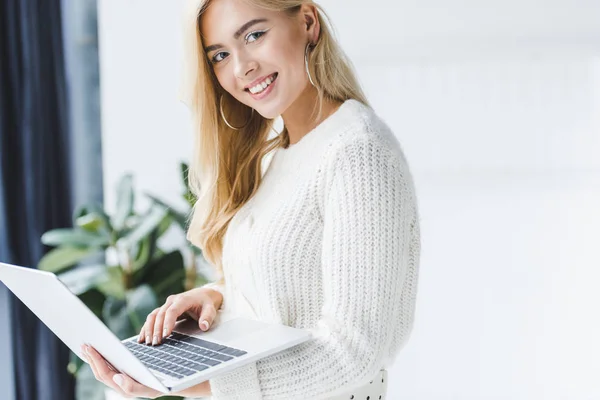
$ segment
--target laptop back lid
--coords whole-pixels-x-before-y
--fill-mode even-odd
[[[62,283],[54,273],[4,263],[0,263],[0,280],[47,326],[79,357],[83,358],[80,351],[81,345],[85,343],[89,344],[99,351],[107,361],[120,371],[125,373],[144,385],[165,393],[170,392],[121,342],[87,306]]]

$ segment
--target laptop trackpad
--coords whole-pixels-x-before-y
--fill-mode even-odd
[[[207,340],[212,340],[216,342],[220,340],[227,341],[232,341],[238,339],[243,336],[259,331],[268,327],[266,323],[245,318],[231,318],[233,319],[223,320],[217,319],[207,332],[203,332],[199,329],[196,321],[189,319],[178,322],[176,326],[176,330],[182,333],[195,336]]]
[[[213,326],[209,331],[204,333],[206,337],[212,333],[217,338],[224,340],[235,340],[241,336],[245,336],[260,330],[265,329],[265,324],[260,322],[249,319],[239,319],[235,318],[230,320],[225,321]]]

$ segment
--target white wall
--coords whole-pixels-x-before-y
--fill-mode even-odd
[[[423,244],[416,321],[412,338],[390,371],[390,399],[600,399],[600,320],[595,305],[600,303],[599,247],[595,242],[600,236],[600,29],[600,3],[592,1],[502,1],[382,0],[369,2],[322,0],[376,111],[391,125],[400,139],[415,176],[422,217]],[[105,194],[109,207],[114,203],[114,184],[124,171],[134,172],[140,191],[151,191],[177,203],[180,190],[177,162],[190,156],[191,135],[187,111],[177,100],[180,55],[178,14],[182,1],[103,0],[99,2]]]

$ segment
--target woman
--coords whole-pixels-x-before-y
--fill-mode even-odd
[[[324,21],[324,10],[308,0],[207,0],[193,3],[189,37],[193,39],[188,67],[191,83],[187,85],[186,100],[196,119],[195,151],[189,179],[197,198],[187,236],[218,270],[221,280],[170,298],[148,318],[140,334],[140,342],[157,344],[172,331],[176,318],[185,313],[194,316],[205,331],[221,309],[239,315],[311,330],[315,339],[229,372],[180,393],[187,396],[211,396],[215,399],[316,399],[385,398],[386,372],[409,337],[413,324],[420,249],[419,221],[413,180],[399,143],[387,125],[371,109],[348,62]],[[97,378],[122,393],[134,396],[156,397],[161,394],[111,370],[99,354],[90,349],[90,362]],[[275,116],[282,115],[284,130],[270,139]],[[261,161],[274,149],[273,157],[265,172]]]

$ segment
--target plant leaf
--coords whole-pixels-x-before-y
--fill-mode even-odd
[[[187,188],[188,186],[189,169],[189,165],[185,162],[180,162],[180,167],[182,182],[184,187]]]
[[[76,226],[86,231],[91,232],[97,232],[102,225],[102,221],[100,217],[95,213],[92,212],[77,218],[75,222]]]
[[[158,205],[154,205],[146,216],[142,218],[141,223],[125,236],[119,239],[119,245],[129,248],[133,247],[137,243],[146,237],[155,229],[159,226],[167,214],[167,210],[163,207]]]
[[[112,297],[108,297],[103,308],[103,319],[108,328],[121,340],[133,336],[135,332],[129,318],[127,305],[127,301],[124,299],[119,299]]]
[[[155,196],[148,193],[144,194],[149,198],[155,203],[161,205],[167,209],[169,214],[174,221],[186,232],[187,226],[187,218],[186,214],[175,209],[160,199]]]
[[[177,269],[170,274],[168,278],[154,285],[157,295],[161,301],[161,303],[164,303],[169,295],[179,293],[185,291],[185,277],[186,279],[185,269]]]
[[[58,229],[50,230],[42,235],[41,238],[42,243],[49,246],[60,246],[83,247],[105,247],[109,245],[109,237],[91,232],[82,229],[60,228]]]
[[[159,224],[156,230],[157,234],[156,237],[158,238],[162,237],[170,227],[172,225],[173,219],[169,213],[168,210],[163,219]]]
[[[108,298],[115,298],[121,300],[125,300],[125,290],[123,280],[123,272],[120,266],[111,266],[106,269],[107,273],[104,279],[95,286],[101,292]]]
[[[73,226],[77,225],[76,224],[76,220],[80,217],[85,215],[89,213],[89,206],[87,205],[82,205],[75,208],[75,209],[72,216]]]
[[[79,226],[77,222],[78,219],[87,216],[88,214],[92,214],[100,220],[102,228],[109,232],[113,229],[111,224],[109,218],[101,205],[97,203],[92,203],[81,206],[76,209],[73,214],[73,226]]]
[[[120,231],[124,227],[127,217],[132,213],[134,201],[133,178],[131,174],[126,174],[121,179],[118,184],[117,200],[116,209],[112,224],[115,230]]]
[[[184,199],[190,207],[193,207],[197,199],[193,194],[189,185],[189,165],[184,162],[181,162],[180,165],[183,183],[185,190],[183,197]]]
[[[191,249],[193,251],[194,255],[201,256],[203,255],[203,253],[201,249],[190,243],[188,245]]]
[[[147,317],[153,310],[159,306],[155,293],[149,285],[144,284],[127,292],[126,296],[127,300],[127,308],[131,324],[135,332],[139,332],[141,329]]]
[[[151,244],[151,235],[143,239],[139,244],[137,248],[137,253],[133,261],[133,272],[134,272],[145,266],[148,262],[150,258]]]
[[[38,265],[38,269],[55,273],[57,273],[74,265],[85,258],[98,251],[96,248],[81,248],[64,246],[56,248],[50,251],[43,256]]]
[[[74,294],[79,295],[87,291],[102,281],[107,279],[107,266],[102,264],[96,264],[98,265],[93,265],[77,267],[61,274],[58,277],[69,289]]]
[[[184,288],[185,272],[183,256],[179,250],[175,250],[167,254],[154,260],[145,267],[134,273],[134,283],[139,285],[144,284],[150,285],[157,297],[159,305],[163,303],[168,295],[183,292]]]
[[[193,207],[196,201],[196,198],[191,191],[187,191],[183,196],[183,197],[190,206],[191,207]]]
[[[74,352],[70,351],[69,360],[67,367],[68,372],[75,376],[77,376],[77,374],[80,369],[85,363],[82,359],[77,356]]]
[[[195,287],[199,287],[209,282],[207,278],[204,276],[200,274],[199,274],[196,276]]]
[[[104,304],[106,297],[103,293],[96,288],[92,288],[78,296],[81,301],[101,320],[103,320],[102,312]]]
[[[76,399],[95,400],[105,400],[104,390],[106,386],[95,378],[91,368],[86,362],[80,369],[76,378]]]

